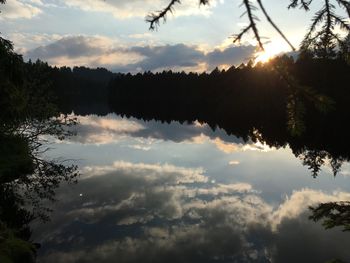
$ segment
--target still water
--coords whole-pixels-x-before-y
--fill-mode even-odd
[[[81,174],[77,184],[63,185],[57,192],[57,201],[52,206],[51,221],[45,224],[37,222],[33,225],[33,240],[42,244],[38,257],[39,262],[251,262],[325,262],[335,259],[350,261],[350,234],[337,229],[325,230],[321,224],[309,220],[310,211],[307,207],[323,202],[350,200],[350,165],[345,162],[340,173],[335,178],[327,161],[318,177],[313,179],[309,171],[288,147],[278,149],[269,147],[263,143],[246,142],[219,129],[214,131],[206,124],[181,124],[177,122],[165,123],[122,118],[113,113],[103,117],[93,116],[78,116],[80,124],[76,127],[77,135],[63,141],[53,143],[50,158],[62,157],[73,161],[80,166]]]

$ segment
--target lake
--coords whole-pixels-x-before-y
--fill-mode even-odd
[[[62,158],[79,165],[81,174],[77,184],[63,184],[56,193],[57,201],[50,205],[53,210],[50,221],[44,224],[38,221],[33,223],[33,240],[41,244],[38,254],[38,262],[242,262],[324,262],[336,259],[350,261],[350,235],[339,228],[325,230],[321,223],[309,220],[310,212],[309,207],[319,203],[350,200],[350,164],[345,162],[335,178],[330,165],[330,160],[326,159],[321,171],[315,179],[308,166],[303,165],[302,156],[296,157],[288,146],[279,148],[270,147],[262,142],[245,141],[227,133],[221,129],[212,130],[207,124],[196,122],[190,124],[175,122],[144,121],[133,118],[123,118],[113,113],[101,117],[92,115],[78,116],[79,124],[74,128],[78,134],[63,141],[53,141],[52,148],[47,154],[47,158]]]

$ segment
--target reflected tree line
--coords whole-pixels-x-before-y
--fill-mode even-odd
[[[76,166],[42,158],[47,149],[44,135],[51,135],[63,140],[68,134],[64,126],[74,125],[76,121],[60,113],[95,114],[103,115],[112,111],[128,117],[132,116],[145,120],[158,120],[169,123],[175,121],[192,123],[196,120],[202,123],[208,123],[214,130],[218,127],[247,141],[251,139],[264,141],[270,146],[279,148],[289,145],[295,154],[310,170],[315,178],[328,159],[335,175],[339,172],[344,161],[349,161],[350,155],[347,139],[347,122],[349,118],[350,90],[350,69],[348,51],[342,50],[326,57],[317,53],[304,53],[296,60],[287,56],[281,56],[265,64],[255,65],[251,62],[224,70],[215,69],[210,73],[192,73],[165,71],[159,73],[117,74],[102,68],[92,69],[81,67],[52,67],[42,61],[24,62],[22,57],[14,52],[11,41],[0,38],[0,107],[0,262],[34,262],[38,245],[31,242],[30,222],[38,219],[47,220],[49,209],[43,205],[45,200],[54,201],[55,190],[62,181],[75,182],[78,175]],[[350,206],[348,202],[325,203],[312,208],[312,220],[324,222],[326,228],[340,226],[349,231]]]

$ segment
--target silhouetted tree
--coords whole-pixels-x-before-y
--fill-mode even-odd
[[[1,262],[33,262],[35,255],[35,245],[30,242],[29,222],[33,219],[39,217],[47,220],[47,209],[40,204],[43,199],[54,200],[54,191],[62,181],[74,181],[77,175],[76,166],[66,166],[60,163],[42,158],[42,154],[47,150],[44,146],[45,141],[42,139],[42,135],[51,135],[61,139],[68,134],[63,126],[75,124],[75,120],[60,115],[52,102],[50,79],[50,67],[45,63],[38,61],[34,63],[24,63],[22,57],[14,52],[12,43],[0,37],[0,104],[1,108],[0,119],[0,258]]]
[[[310,217],[311,220],[318,221],[323,220],[323,226],[327,229],[337,227],[341,227],[343,231],[350,231],[350,202],[345,201],[343,202],[336,202],[322,203],[315,207],[310,207],[312,214]]]

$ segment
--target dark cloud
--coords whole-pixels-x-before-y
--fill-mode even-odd
[[[206,57],[207,57],[207,61],[211,68],[221,64],[234,65],[239,64],[243,62],[245,62],[252,58],[252,56],[254,53],[256,48],[253,46],[232,46],[234,47],[229,47],[223,50],[216,49],[211,52],[208,53]]]
[[[24,57],[34,59],[39,58],[43,60],[56,65],[60,63],[59,58],[65,57],[65,63],[75,63],[74,58],[80,58],[79,61],[85,65],[106,67],[113,71],[119,72],[155,71],[164,69],[187,70],[203,70],[203,67],[199,68],[201,66],[206,65],[206,70],[210,71],[217,66],[224,65],[233,65],[245,62],[249,59],[256,49],[252,46],[239,46],[229,47],[223,50],[214,50],[206,54],[202,51],[198,50],[198,47],[181,44],[157,46],[146,46],[118,47],[109,40],[105,38],[80,36],[72,36],[63,38],[46,46],[42,46],[27,52]],[[123,57],[123,61],[117,61],[121,53],[130,57],[130,61],[138,61],[130,63]],[[108,64],[104,64],[108,60]]]
[[[32,50],[31,50],[26,53],[26,57],[33,59],[39,58],[45,60],[65,56],[73,58],[85,56],[89,56],[101,54],[105,51],[102,48],[91,45],[92,39],[82,36],[76,36],[72,37],[67,37],[63,38],[45,46],[41,46]]]
[[[340,259],[344,262],[349,262],[350,258],[350,252],[347,245],[350,240],[348,235],[338,229],[325,230],[318,222],[317,224],[308,219],[309,213],[305,212],[295,218],[285,218],[277,228],[277,235],[274,235],[273,242],[274,249],[271,249],[271,253],[274,260],[273,262],[289,263],[300,262],[329,262],[335,259]]]
[[[148,47],[134,47],[129,50],[136,52],[146,57],[146,58],[135,66],[143,69],[144,70],[154,70],[162,68],[181,67],[192,67],[197,66],[199,62],[204,60],[204,56],[203,52],[199,51],[194,47],[187,46],[183,44],[179,44],[175,45],[172,45]]]

